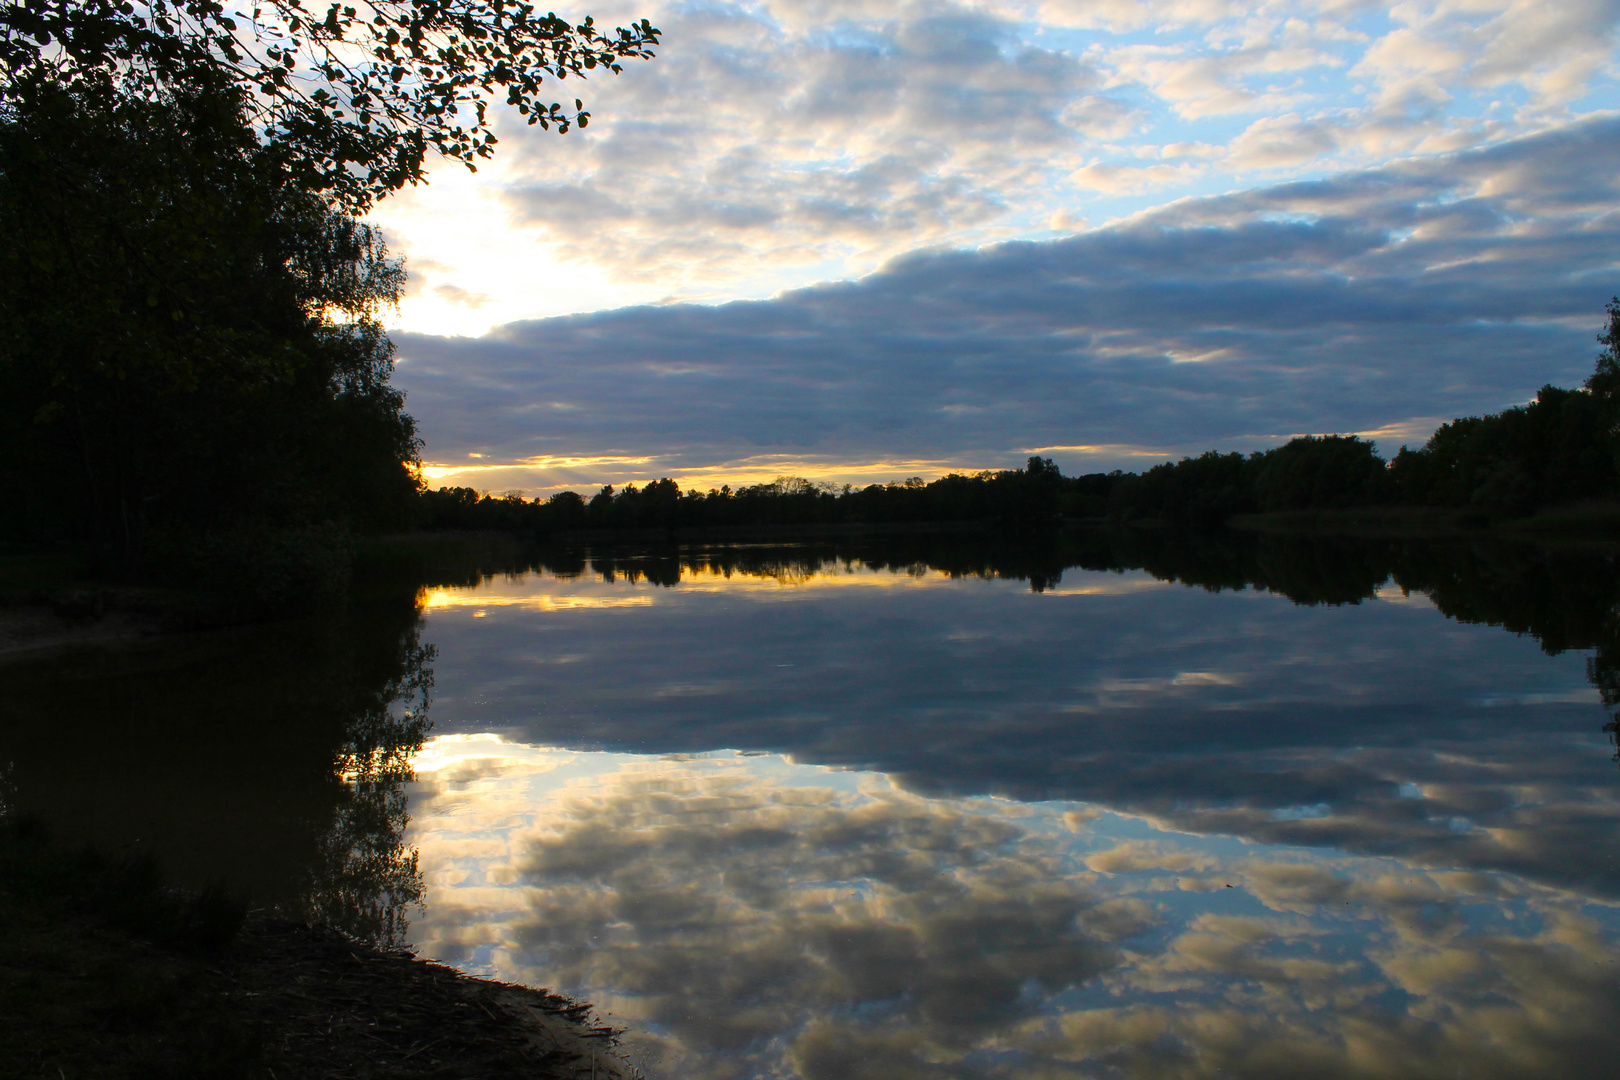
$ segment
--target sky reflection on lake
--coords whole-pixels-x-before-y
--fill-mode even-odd
[[[428,903],[411,930],[426,956],[582,995],[634,1030],[629,1043],[654,1076],[1534,1076],[1602,1071],[1620,1045],[1609,1021],[1620,1006],[1620,801],[1603,710],[1581,655],[1544,656],[1533,639],[1450,620],[1423,596],[1388,587],[1356,607],[1304,607],[1262,591],[1205,593],[1136,573],[1070,571],[1044,593],[1012,581],[869,569],[856,561],[808,575],[685,574],[678,583],[543,572],[427,595],[424,639],[437,645],[434,735],[417,759],[410,841],[419,847]]]

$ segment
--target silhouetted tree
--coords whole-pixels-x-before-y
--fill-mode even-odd
[[[1384,461],[1377,456],[1375,445],[1356,436],[1328,435],[1300,437],[1257,457],[1253,464],[1255,500],[1262,511],[1314,509],[1375,505],[1390,501],[1393,494]]]
[[[645,20],[603,35],[588,17],[576,25],[526,4],[494,0],[374,0],[360,5],[308,5],[302,0],[258,0],[249,16],[230,11],[216,0],[8,0],[0,5],[0,110],[47,88],[81,93],[111,88],[126,100],[167,101],[178,87],[202,82],[231,91],[257,134],[303,189],[348,212],[362,211],[378,197],[421,179],[428,149],[471,165],[494,151],[492,102],[510,105],[530,124],[565,131],[590,119],[577,98],[570,109],[541,97],[544,84],[597,71],[618,72],[623,59],[651,57],[659,32]]]
[[[126,567],[144,558],[192,570],[238,551],[282,551],[285,574],[260,574],[284,598],[336,583],[347,530],[398,525],[411,516],[417,441],[400,393],[389,385],[393,351],[375,316],[398,297],[404,270],[355,214],[422,175],[428,149],[470,164],[493,151],[491,101],[505,101],[532,124],[564,130],[589,122],[582,106],[542,102],[543,84],[650,56],[658,34],[645,20],[610,36],[506,0],[389,0],[311,9],[301,0],[266,0],[244,16],[212,0],[0,0],[0,333],[0,499],[9,536],[34,541],[80,541],[117,551]]]
[[[28,539],[86,540],[116,548],[128,561],[142,551],[150,532],[195,535],[257,523],[281,529],[331,521],[341,527],[379,527],[404,520],[411,510],[417,442],[400,393],[389,385],[393,350],[375,317],[398,296],[403,274],[375,232],[297,186],[248,126],[235,92],[207,81],[182,87],[158,101],[45,88],[0,120],[0,273],[8,286],[0,292],[0,458],[8,529]]]

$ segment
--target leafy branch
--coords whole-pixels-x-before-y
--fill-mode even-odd
[[[540,128],[565,132],[591,120],[581,100],[549,101],[548,82],[604,71],[620,73],[623,60],[651,58],[660,33],[646,20],[604,34],[589,17],[576,24],[516,0],[387,0],[313,7],[301,0],[263,0],[245,12],[211,0],[5,0],[0,9],[0,110],[41,86],[69,86],[156,98],[182,83],[234,86],[254,124],[308,185],[348,212],[359,212],[387,193],[421,181],[428,148],[473,167],[496,146],[489,105],[502,102]]]

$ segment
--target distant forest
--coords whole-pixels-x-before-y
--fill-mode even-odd
[[[427,529],[497,529],[542,535],[587,530],[972,522],[1020,528],[1057,526],[1065,521],[1157,522],[1171,525],[1210,526],[1244,514],[1396,507],[1453,508],[1492,518],[1522,518],[1550,508],[1620,500],[1620,299],[1608,305],[1609,326],[1593,373],[1578,390],[1545,386],[1529,404],[1480,417],[1462,417],[1441,426],[1419,450],[1403,448],[1390,460],[1381,459],[1373,442],[1351,435],[1304,436],[1268,451],[1246,454],[1214,451],[1158,465],[1141,474],[1118,471],[1066,477],[1049,458],[1030,457],[1026,469],[948,475],[927,483],[918,478],[857,488],[788,477],[748,487],[684,491],[671,479],[601,489],[589,498],[571,490],[532,500],[513,494],[494,496],[465,487],[442,487],[419,495],[419,523]]]

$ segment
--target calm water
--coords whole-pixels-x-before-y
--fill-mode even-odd
[[[625,1046],[653,1077],[1468,1076],[1597,1075],[1611,1070],[1620,1039],[1620,784],[1603,690],[1620,686],[1620,588],[1612,552],[1492,547],[1230,539],[1192,544],[1152,537],[1030,549],[958,542],[549,554],[493,576],[469,574],[308,626],[272,628],[165,653],[14,667],[1,737],[12,803],[106,842],[154,849],[184,877],[225,876],[269,905],[313,914],[475,971],[583,996],[629,1030]]]

